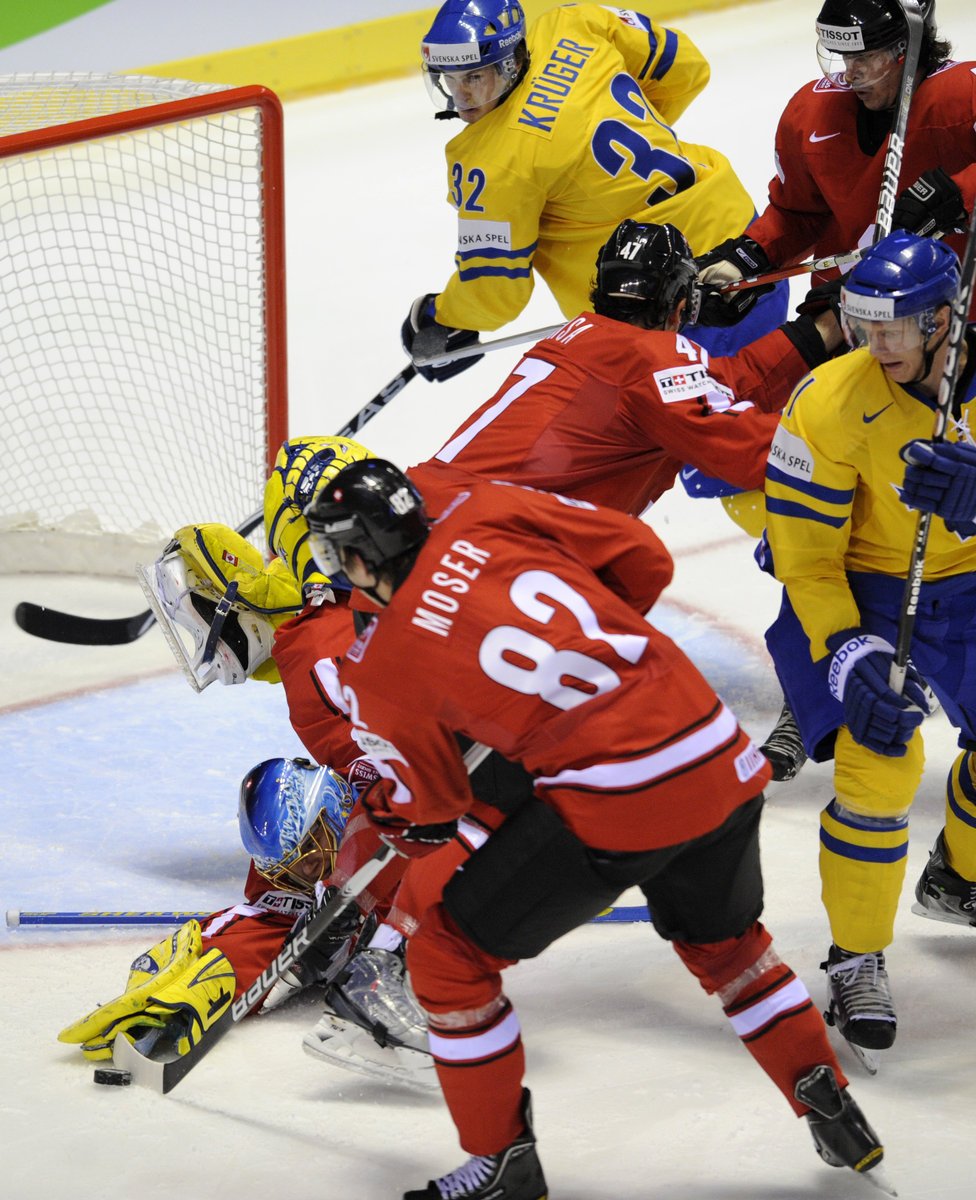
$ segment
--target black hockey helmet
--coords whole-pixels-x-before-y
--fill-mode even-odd
[[[829,53],[855,53],[887,48],[906,38],[908,28],[903,7],[897,0],[825,0],[816,21],[819,48]],[[935,36],[935,0],[918,0],[924,20],[926,36]]]
[[[683,322],[695,321],[699,300],[697,283],[698,269],[690,247],[683,234],[672,224],[640,223],[626,219],[617,228],[599,252],[596,264],[596,279],[591,295],[594,312],[621,320],[640,323],[651,328],[662,328],[683,297],[687,302]]]
[[[342,470],[312,501],[305,512],[310,531],[310,546],[318,567],[331,577],[342,572],[341,552],[344,546],[356,550],[374,573],[420,549],[428,535],[430,523],[421,495],[403,472],[386,460],[374,458],[353,463]]]

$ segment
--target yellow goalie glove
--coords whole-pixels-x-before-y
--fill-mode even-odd
[[[79,1044],[86,1058],[99,1062],[112,1058],[114,1039],[122,1033],[134,1039],[154,1029],[173,1043],[180,1054],[184,1054],[227,1008],[233,997],[236,985],[235,971],[222,952],[213,947],[202,955],[201,927],[196,920],[191,920],[136,959],[131,966],[125,992],[62,1030],[57,1040],[70,1044]]]
[[[269,547],[286,564],[305,591],[317,585],[327,585],[331,581],[316,568],[308,544],[308,527],[304,513],[317,492],[347,465],[373,456],[371,451],[350,439],[324,436],[289,439],[281,446],[265,490],[264,515]]]
[[[223,524],[211,523],[180,528],[160,558],[148,567],[138,567],[140,584],[180,667],[195,690],[201,691],[216,679],[226,685],[242,683],[248,678],[280,683],[280,677],[271,656],[275,628],[303,608],[302,591],[286,564],[277,558],[266,566],[260,552],[238,533]],[[180,629],[191,635],[192,651],[180,633]]]

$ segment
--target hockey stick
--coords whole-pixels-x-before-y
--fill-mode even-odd
[[[898,194],[904,148],[910,109],[915,90],[916,78],[924,29],[924,19],[917,0],[900,0],[908,28],[908,39],[905,55],[897,110],[884,160],[882,180],[875,225],[874,243],[891,233],[894,210]]]
[[[724,285],[719,289],[721,293],[728,293],[773,283],[805,273],[816,273],[836,269],[844,269],[852,266],[859,262],[864,253],[864,249],[856,249],[850,252],[807,261],[760,275],[741,279]]]
[[[287,970],[302,957],[381,872],[397,852],[392,845],[385,843],[348,880],[328,903],[313,913],[309,921],[295,932],[276,957],[243,994],[234,1001],[217,1020],[184,1055],[170,1061],[158,1061],[145,1056],[124,1033],[115,1039],[113,1056],[116,1069],[129,1073],[131,1081],[165,1094],[172,1090],[230,1029],[259,1007],[266,995]],[[472,774],[491,752],[491,748],[476,742],[463,755],[466,770]]]
[[[529,342],[535,342],[551,335],[563,327],[566,321],[554,325],[507,336],[483,343],[475,343],[442,355],[430,355],[413,359],[413,365],[417,368],[446,365],[465,358],[472,357],[485,353],[505,349]]]
[[[170,911],[44,911],[6,910],[6,924],[8,928],[56,926],[99,927],[148,926],[178,926],[192,919],[204,921],[212,912]],[[650,919],[645,906],[612,906],[592,919],[590,923],[635,923],[646,922]]]
[[[95,646],[122,645],[136,641],[157,622],[151,609],[123,618],[97,618],[75,615],[25,601],[18,604],[14,611],[14,620],[19,628],[32,636],[60,643]],[[345,425],[337,432],[336,437],[352,437],[405,387],[416,374],[416,369],[412,363],[405,367]],[[264,514],[260,510],[250,515],[236,529],[245,537],[261,524]]]
[[[946,358],[939,384],[932,441],[938,442],[943,440],[960,370],[960,351],[963,344],[976,280],[976,206],[974,204],[962,264],[960,288],[953,302]],[[919,512],[917,519],[914,540],[902,603],[894,658],[889,677],[889,686],[901,694],[906,674],[911,642],[921,589],[927,543],[932,516],[931,512]]]

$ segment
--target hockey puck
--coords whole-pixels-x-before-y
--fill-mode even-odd
[[[131,1084],[132,1080],[131,1072],[122,1069],[114,1068],[103,1068],[94,1070],[93,1079],[96,1084],[106,1085],[123,1086]]]

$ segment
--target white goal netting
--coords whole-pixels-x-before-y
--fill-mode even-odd
[[[0,360],[5,454],[0,480],[0,571],[53,570],[129,574],[135,559],[152,555],[177,527],[190,521],[219,520],[235,526],[260,506],[270,453],[285,435],[284,297],[280,105],[267,89],[212,86],[146,77],[58,74],[0,76]]]

